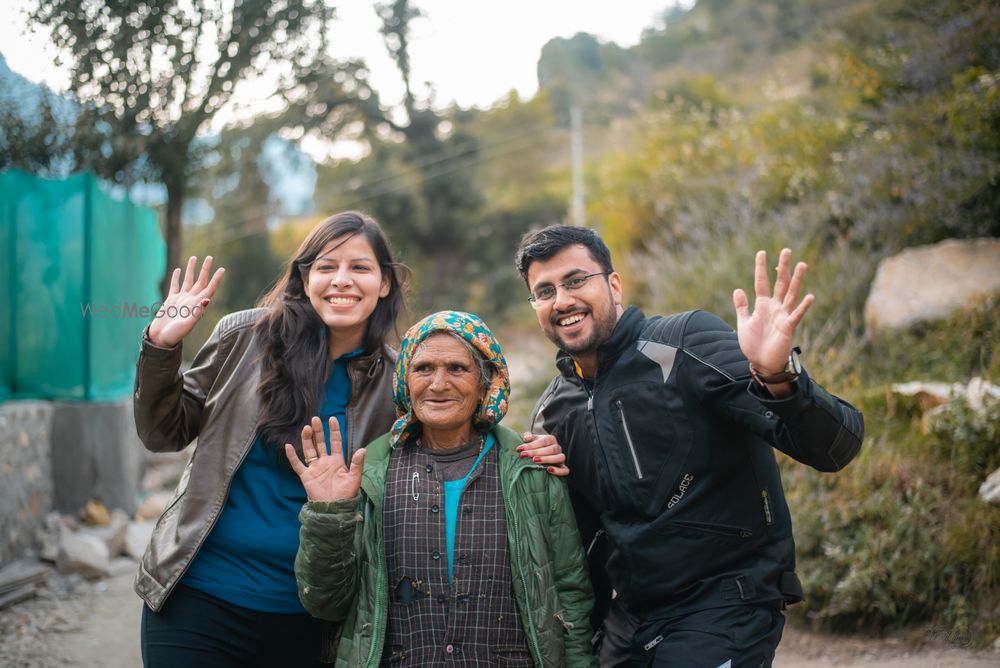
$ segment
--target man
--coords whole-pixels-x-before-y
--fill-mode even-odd
[[[559,347],[556,363],[560,372],[539,399],[533,417],[533,431],[552,433],[564,447],[570,469],[569,480],[584,544],[594,546],[603,529],[607,542],[604,563],[592,568],[592,576],[605,575],[616,595],[605,620],[600,651],[601,666],[770,666],[783,629],[783,606],[801,600],[801,586],[795,574],[792,530],[773,447],[821,471],[835,471],[846,465],[860,450],[864,423],[859,411],[819,387],[800,367],[792,346],[795,329],[814,299],[811,294],[798,301],[807,266],[801,262],[790,272],[791,250],[781,251],[772,294],[763,250],[756,255],[754,311],[742,290],[733,292],[739,332],[711,313],[697,311],[647,319],[635,306],[622,307],[622,279],[614,270],[608,248],[593,230],[554,225],[523,237],[514,260],[527,285],[543,333]]]

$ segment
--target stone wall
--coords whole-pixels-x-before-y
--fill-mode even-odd
[[[46,524],[46,515],[52,510],[76,517],[89,500],[96,499],[112,510],[121,508],[128,516],[136,512],[141,490],[141,480],[148,456],[137,437],[130,399],[114,402],[16,401],[0,402],[0,567],[25,556],[40,547],[40,536]]]
[[[37,545],[38,533],[44,527],[46,514],[52,509],[53,489],[51,446],[51,434],[53,407],[49,401],[11,401],[0,403],[0,566],[15,560]]]

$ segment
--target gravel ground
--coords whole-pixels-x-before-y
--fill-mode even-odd
[[[87,668],[137,668],[141,665],[138,636],[141,602],[131,589],[135,563],[124,559],[116,563],[114,577],[90,583],[79,578],[53,575],[35,598],[0,611],[0,667],[45,668],[64,666]],[[863,666],[877,668],[997,668],[1000,664],[1000,651],[973,651],[948,645],[946,638],[921,640],[918,648],[914,642],[900,639],[879,640],[808,633],[788,627],[774,664],[774,668],[850,668]]]

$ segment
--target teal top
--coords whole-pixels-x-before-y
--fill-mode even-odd
[[[238,606],[261,612],[294,614],[306,612],[299,600],[294,572],[294,562],[299,542],[299,513],[307,498],[300,480],[286,463],[283,447],[266,447],[258,435],[234,477],[226,503],[216,523],[182,579],[183,584]],[[338,420],[344,448],[347,444],[346,409],[352,391],[346,361],[361,354],[360,349],[335,359],[324,388],[319,416],[322,420],[328,449],[330,444],[328,418],[332,416]]]
[[[453,571],[453,556],[455,532],[461,495],[469,479],[480,462],[493,445],[495,440],[492,434],[488,433],[485,437],[483,448],[474,462],[469,471],[463,478],[454,480],[446,481],[444,485],[447,557],[448,561],[448,576],[450,582]]]

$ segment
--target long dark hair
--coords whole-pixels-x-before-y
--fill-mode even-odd
[[[389,280],[388,296],[379,299],[369,319],[363,344],[365,354],[380,350],[389,340],[398,340],[398,319],[405,308],[404,285],[405,267],[396,263],[382,229],[374,219],[358,212],[350,211],[333,215],[317,225],[301,244],[294,257],[288,261],[278,282],[257,304],[268,309],[255,325],[261,353],[261,374],[258,389],[261,405],[258,421],[258,433],[265,444],[281,447],[284,442],[294,443],[299,450],[299,431],[309,418],[316,414],[328,362],[327,328],[305,294],[304,282],[313,261],[332,242],[360,234],[369,242],[384,278]]]

